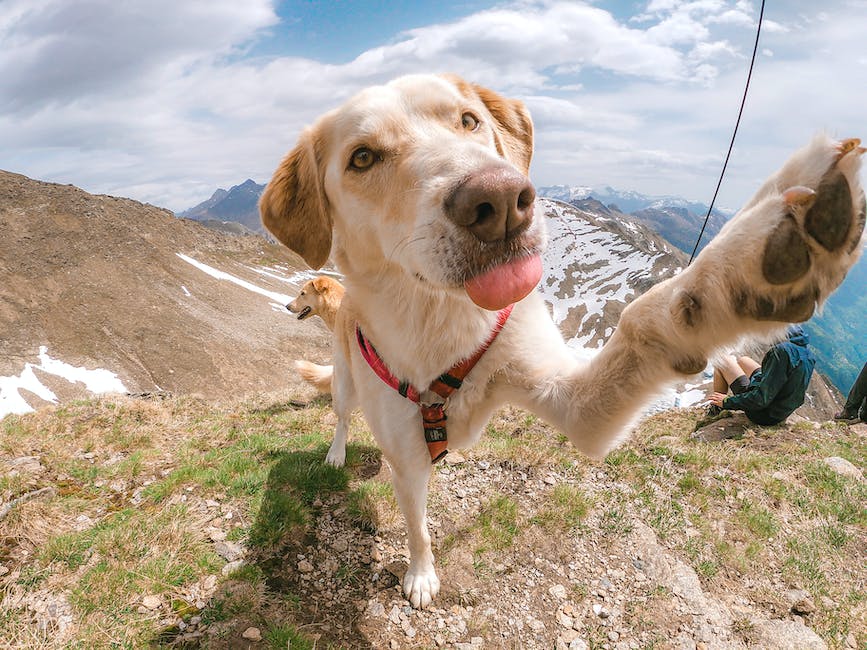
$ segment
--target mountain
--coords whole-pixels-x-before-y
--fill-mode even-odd
[[[209,199],[187,210],[181,212],[178,216],[203,222],[210,227],[220,229],[222,223],[225,232],[233,232],[226,229],[225,222],[236,222],[243,225],[249,232],[264,233],[264,229],[261,223],[258,208],[258,200],[264,190],[265,185],[259,185],[250,179],[238,185],[234,186],[227,191],[221,188],[216,190]]]
[[[708,210],[708,206],[673,196],[649,196],[631,191],[619,191],[609,186],[599,188],[559,185],[538,188],[538,195],[563,201],[582,208],[590,201],[602,204],[614,213],[632,216],[645,224],[686,253],[691,253],[701,230]],[[735,212],[715,208],[710,215],[699,249],[703,248]]]
[[[219,399],[299,388],[292,361],[300,357],[322,362],[330,357],[330,336],[319,320],[300,322],[282,308],[314,273],[295,254],[256,235],[231,236],[204,227],[200,222],[175,218],[170,212],[126,199],[91,195],[73,187],[44,183],[0,171],[0,228],[6,234],[0,241],[0,415],[102,391],[139,392],[165,391]],[[611,336],[624,306],[655,284],[679,272],[687,257],[635,218],[615,212],[601,203],[585,200],[583,208],[540,198],[538,206],[548,223],[549,245],[543,259],[545,273],[539,287],[567,341],[590,356]],[[693,404],[705,394],[697,385],[682,385],[668,393],[662,406]]]
[[[166,391],[217,399],[285,389],[295,378],[292,360],[301,356],[327,359],[330,337],[323,326],[298,321],[282,307],[311,274],[296,255],[257,236],[230,236],[210,230],[191,220],[176,218],[171,212],[123,198],[90,195],[74,187],[40,182],[7,172],[0,172],[0,353],[0,413],[22,410],[99,391],[102,384],[132,392]]]
[[[810,335],[818,360],[818,366],[844,395],[848,393],[858,374],[867,359],[867,281],[867,255],[863,255],[857,264],[852,268],[844,281],[834,294],[829,298],[820,314],[816,315],[807,322],[806,329]]]
[[[547,219],[549,242],[543,257],[545,272],[539,289],[551,307],[554,320],[570,343],[581,348],[599,348],[610,336],[625,305],[658,282],[674,275],[686,265],[686,257],[641,223],[612,212],[603,205],[584,202],[584,209],[554,200],[540,199]]]
[[[805,325],[819,361],[818,367],[837,389],[846,394],[867,358],[867,296],[863,289],[867,284],[867,258],[863,258],[850,272],[842,285],[828,300],[822,313],[814,315]],[[638,222],[650,228],[682,251],[691,253],[707,212],[707,206],[672,196],[648,196],[635,192],[622,192],[607,186],[600,188],[560,185],[538,188],[539,195],[567,202],[576,207],[617,220]],[[727,220],[734,215],[731,211],[715,209],[711,215],[701,242],[699,251],[716,235]]]

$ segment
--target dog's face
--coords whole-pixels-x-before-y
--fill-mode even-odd
[[[294,314],[298,314],[298,320],[303,320],[312,316],[321,316],[329,293],[338,290],[339,286],[335,281],[325,277],[317,277],[304,283],[297,297],[285,307]]]
[[[301,291],[294,301],[290,302],[286,307],[292,313],[298,314],[297,319],[302,320],[317,314],[320,303],[320,293],[315,283],[315,280],[308,280],[302,287]]]
[[[527,178],[532,150],[532,123],[522,104],[452,77],[419,75],[400,78],[385,86],[368,88],[307,130],[276,172],[260,201],[263,223],[275,236],[317,268],[326,261],[334,239],[335,259],[348,277],[379,273],[388,267],[406,275],[413,282],[470,296],[481,294],[502,292],[503,285],[511,299],[516,291],[535,286],[535,262],[544,244],[544,225],[533,216],[534,188]]]

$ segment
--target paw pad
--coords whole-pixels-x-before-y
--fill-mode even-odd
[[[810,269],[810,259],[809,248],[800,233],[797,225],[791,215],[778,224],[766,242],[762,262],[762,271],[765,278],[769,283],[776,285],[788,284],[802,278]]]
[[[827,250],[833,252],[841,248],[846,242],[853,221],[852,202],[852,197],[849,185],[844,174],[835,168],[831,168],[823,177],[816,191],[815,201],[806,213],[804,225],[808,233],[822,246]]]

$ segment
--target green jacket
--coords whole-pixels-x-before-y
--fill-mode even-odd
[[[776,424],[784,420],[804,402],[806,392],[816,361],[815,357],[808,347],[809,337],[800,326],[790,326],[787,339],[773,346],[763,358],[760,370],[751,377],[749,388],[743,393],[728,397],[723,402],[723,408],[744,411],[749,419],[759,425],[769,425]]]

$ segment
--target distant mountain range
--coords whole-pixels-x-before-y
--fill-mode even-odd
[[[227,190],[220,188],[215,191],[210,198],[195,206],[178,214],[177,216],[202,222],[210,228],[227,232],[231,234],[245,234],[251,232],[263,234],[265,232],[260,219],[258,208],[258,200],[264,190],[265,185],[260,185],[248,178],[246,181]],[[234,224],[240,224],[244,228],[239,230]]]
[[[594,219],[619,224],[621,228],[643,228],[652,230],[682,252],[691,253],[703,224],[709,206],[674,196],[651,196],[631,191],[621,191],[608,186],[597,187],[557,185],[536,188],[538,195],[568,204]],[[822,370],[842,392],[847,391],[867,357],[867,296],[864,291],[867,281],[867,259],[862,259],[828,302],[823,313],[812,318],[807,324]],[[242,232],[264,233],[259,217],[257,203],[265,186],[249,180],[228,190],[218,188],[208,200],[177,215],[200,221],[208,227],[230,233],[240,228]],[[735,213],[731,210],[715,208],[711,214],[700,245],[700,251]]]
[[[579,208],[589,205],[601,204],[614,213],[630,215],[649,227],[675,246],[688,254],[692,252],[708,211],[707,205],[672,196],[649,196],[631,191],[619,191],[609,186],[595,187],[557,185],[537,188],[539,195],[569,203]],[[711,214],[699,247],[699,251],[717,234],[726,221],[732,217],[734,212],[715,208]]]

